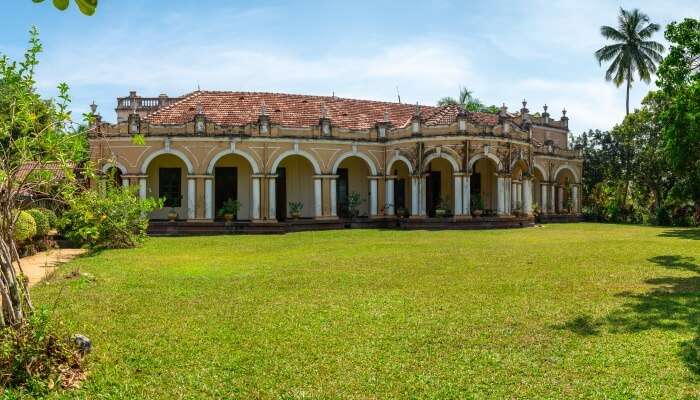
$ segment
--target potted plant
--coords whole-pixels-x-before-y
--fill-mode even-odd
[[[288,203],[291,217],[294,219],[298,219],[301,217],[301,213],[303,208],[303,202],[299,201],[300,202],[290,202]]]
[[[219,216],[223,217],[226,222],[230,222],[236,218],[237,213],[241,206],[241,204],[238,200],[230,198],[224,202],[221,208],[218,212]]]
[[[518,201],[517,200],[515,207],[513,211],[513,214],[517,217],[521,217],[523,213],[522,212],[522,202]]]
[[[472,197],[471,201],[472,215],[475,217],[479,217],[483,214],[483,210],[484,206],[481,196],[477,194]]]
[[[541,218],[540,220],[541,211],[540,207],[538,203],[533,203],[532,206],[532,213],[534,217],[536,222],[540,222]]]
[[[438,217],[444,217],[449,214],[449,202],[446,198],[442,198],[439,203],[435,211],[435,216]]]
[[[173,209],[172,207],[171,207],[168,212],[167,215],[167,217],[170,222],[175,222],[178,216],[178,214],[174,207]]]
[[[348,196],[348,211],[350,218],[356,218],[359,214],[359,206],[365,201],[361,197],[359,193],[355,192],[351,192]]]
[[[401,218],[407,218],[408,216],[408,211],[407,209],[403,207],[400,207],[396,209],[396,215]]]

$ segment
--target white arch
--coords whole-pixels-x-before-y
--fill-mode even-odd
[[[527,170],[528,167],[529,169],[529,164],[525,159],[521,158],[516,158],[511,164],[510,168],[512,172],[513,170],[519,161],[522,161],[525,165]],[[526,170],[525,172],[527,172]]]
[[[257,163],[253,157],[249,154],[240,150],[236,149],[226,149],[216,154],[210,161],[207,168],[207,174],[212,174],[214,170],[216,163],[223,157],[230,154],[239,155],[246,159],[249,163],[252,169],[253,173],[257,174],[261,172],[260,171]]]
[[[496,163],[497,167],[497,171],[502,171],[503,169],[503,165],[499,158],[494,154],[490,153],[480,153],[470,159],[468,166],[468,171],[473,171],[473,167],[476,162],[481,159],[487,158],[492,160]]]
[[[170,149],[162,149],[153,153],[152,153],[142,162],[141,173],[146,175],[148,167],[152,160],[161,155],[166,154],[171,154],[176,156],[182,160],[185,164],[187,168],[189,174],[193,174],[194,170],[193,166],[191,162],[185,154],[178,150]]]
[[[536,163],[533,164],[534,169],[538,169],[542,176],[544,181],[547,181],[548,179],[545,168],[541,166]]]
[[[276,171],[279,165],[283,160],[285,158],[292,155],[298,155],[303,157],[310,161],[313,166],[316,175],[322,174],[319,164],[315,158],[309,153],[305,151],[296,149],[292,149],[281,153],[275,160],[272,165],[271,170],[272,174],[276,173]]]
[[[433,160],[437,158],[442,158],[448,161],[451,165],[453,169],[453,172],[459,172],[460,170],[459,164],[452,156],[447,153],[443,152],[433,152],[425,158],[423,162],[424,166],[423,170],[428,167],[429,163]]]
[[[334,164],[332,170],[333,174],[337,173],[337,170],[344,159],[354,156],[356,156],[366,161],[370,169],[371,175],[377,175],[377,169],[370,157],[363,153],[355,151],[351,151],[345,153],[339,157]]]
[[[127,169],[120,163],[117,162],[113,163],[105,163],[101,169],[101,172],[106,174],[110,168],[115,168],[119,169],[122,174],[127,174]]]
[[[404,162],[408,169],[409,175],[413,175],[413,168],[411,162],[405,156],[401,155],[395,155],[389,162],[387,165],[387,174],[391,175],[391,168],[395,162],[400,161]]]
[[[572,174],[574,178],[575,183],[579,183],[579,179],[575,170],[570,166],[565,164],[558,167],[553,176],[554,178],[552,179],[556,180],[558,177],[560,171],[564,169],[568,169]]]

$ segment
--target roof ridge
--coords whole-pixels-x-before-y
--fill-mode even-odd
[[[160,108],[148,115],[145,119],[147,120],[153,116],[158,116],[161,112],[165,112],[181,103],[199,95],[203,92],[199,90],[198,90],[187,93],[179,98],[180,99],[166,106]]]

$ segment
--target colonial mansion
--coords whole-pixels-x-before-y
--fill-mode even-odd
[[[498,114],[469,112],[454,104],[440,107],[342,98],[278,93],[196,91],[181,97],[141,97],[135,92],[118,99],[116,124],[104,122],[98,114],[90,135],[92,158],[102,171],[125,185],[138,187],[139,196],[165,198],[165,207],[152,213],[154,227],[164,232],[212,232],[237,226],[260,231],[278,231],[293,226],[311,229],[337,226],[349,222],[379,226],[425,227],[433,223],[443,227],[514,226],[532,224],[534,211],[546,218],[577,217],[580,207],[582,155],[568,143],[568,120],[565,109],[557,120],[551,117],[545,105],[542,113],[530,113],[524,100],[520,111],[510,112],[504,104]],[[219,210],[233,199],[239,206],[232,221],[222,222]],[[134,134],[144,138],[145,144],[133,141]]]

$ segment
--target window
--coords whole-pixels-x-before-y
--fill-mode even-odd
[[[180,207],[182,198],[181,189],[181,168],[159,168],[159,198],[165,198],[164,207]]]

